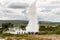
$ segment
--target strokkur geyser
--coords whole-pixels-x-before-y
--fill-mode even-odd
[[[29,22],[26,28],[26,32],[35,32],[33,33],[38,32],[39,32],[39,27],[38,23],[36,10],[37,10],[36,5],[36,0],[29,8],[27,15],[28,15]]]

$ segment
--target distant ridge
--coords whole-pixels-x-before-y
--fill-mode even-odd
[[[28,23],[28,21],[22,20],[0,20],[0,23],[4,23],[8,22],[15,23]]]
[[[28,23],[28,21],[24,20],[0,20],[0,23],[4,23],[8,22],[15,23]],[[39,23],[49,23],[50,24],[51,23],[56,24],[60,24],[60,22],[56,22],[44,21],[39,21]]]

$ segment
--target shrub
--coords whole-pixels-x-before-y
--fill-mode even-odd
[[[41,34],[45,35],[43,34],[48,34],[48,31],[41,31],[37,34],[41,35]]]

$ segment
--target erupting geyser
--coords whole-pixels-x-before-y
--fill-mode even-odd
[[[36,7],[36,0],[29,8],[29,10],[27,14],[28,16],[29,22],[26,28],[26,32],[35,32],[33,33],[39,32],[39,27],[38,23],[36,10],[37,10]]]

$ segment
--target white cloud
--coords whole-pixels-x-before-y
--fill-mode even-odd
[[[60,22],[60,0],[56,0],[46,1],[48,0],[45,1],[40,3],[39,9],[38,12],[39,10],[38,14],[41,19],[38,20],[49,21]]]
[[[31,1],[33,0],[0,0],[0,20],[11,20],[9,19],[14,20],[26,20],[27,18],[28,17],[24,14],[25,12],[23,11],[25,10],[20,8],[25,6],[24,5],[27,6],[24,4],[21,6],[20,4],[19,9],[18,8],[14,9],[16,8],[9,8],[13,5],[10,4],[20,2],[17,4],[21,3],[28,3],[26,4],[30,5],[36,0]],[[38,20],[49,21],[55,21],[60,22],[60,0],[38,0],[37,3],[37,8],[38,6],[37,13],[39,18],[42,18]],[[16,5],[15,4],[15,6],[16,6]],[[23,14],[23,12],[24,12],[24,13]]]

